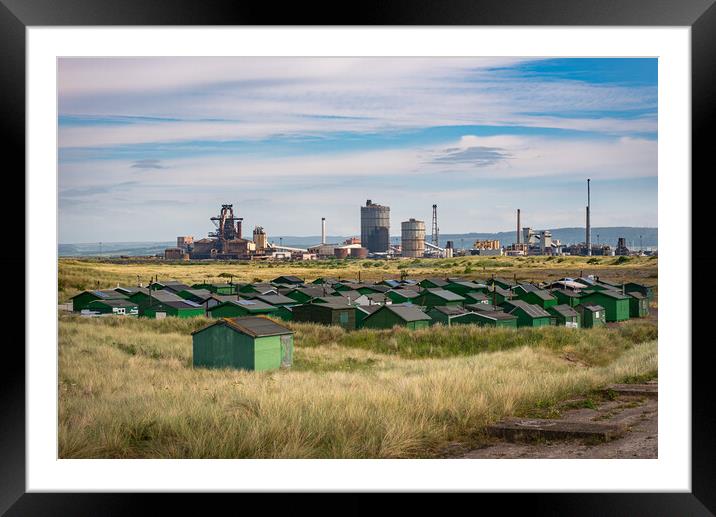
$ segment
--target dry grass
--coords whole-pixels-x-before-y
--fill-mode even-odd
[[[361,334],[313,325],[296,325],[294,368],[273,372],[191,369],[191,330],[205,324],[206,320],[135,320],[119,318],[91,319],[60,317],[60,401],[59,456],[65,458],[402,458],[436,456],[444,444],[454,440],[478,444],[485,425],[507,415],[588,392],[607,383],[656,375],[657,347],[654,329],[645,324],[613,329],[588,330],[550,329],[532,336],[522,328],[504,333],[471,327],[435,328],[423,334],[413,333],[415,343],[429,343],[431,331],[436,338],[431,349],[415,344],[413,351],[386,346],[386,333]],[[477,343],[468,353],[449,342]],[[393,331],[396,342],[411,337],[410,331]],[[491,352],[481,352],[481,340],[492,343]]]
[[[605,279],[619,282],[633,280],[655,285],[657,281],[658,258],[634,257],[620,265],[616,265],[614,257],[489,257],[471,256],[448,259],[360,260],[333,260],[263,263],[194,261],[196,262],[126,261],[59,259],[59,298],[61,303],[81,290],[93,288],[114,288],[117,284],[136,285],[138,276],[144,284],[156,275],[161,280],[176,279],[190,284],[208,281],[215,282],[227,282],[229,277],[220,275],[233,275],[233,281],[253,281],[258,278],[266,281],[281,275],[296,275],[309,281],[324,276],[355,279],[360,274],[362,280],[378,281],[385,278],[399,278],[402,272],[413,278],[457,276],[484,279],[493,274],[525,281],[537,281],[594,273]]]

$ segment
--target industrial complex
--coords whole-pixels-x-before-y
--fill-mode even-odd
[[[440,247],[436,204],[432,204],[432,217],[431,234],[428,239],[425,221],[411,218],[400,223],[400,244],[392,244],[390,236],[390,207],[375,203],[369,199],[360,209],[360,237],[351,237],[340,243],[328,243],[326,235],[326,217],[321,218],[321,242],[305,248],[285,246],[281,243],[271,242],[263,226],[255,226],[251,240],[242,237],[242,217],[235,216],[233,204],[222,204],[219,214],[210,218],[215,227],[206,238],[195,240],[193,236],[178,236],[176,247],[165,249],[164,258],[168,260],[200,260],[204,259],[227,260],[256,260],[279,259],[308,260],[331,258],[343,259],[356,258],[448,258],[460,255],[516,256],[523,255],[631,255],[624,238],[620,238],[615,249],[607,244],[592,244],[590,215],[591,205],[590,178],[587,180],[586,232],[584,242],[566,245],[553,238],[550,230],[544,229],[539,230],[521,224],[521,209],[516,210],[517,222],[514,243],[507,245],[501,244],[499,240],[476,240],[470,248],[456,249],[453,242],[449,240]]]

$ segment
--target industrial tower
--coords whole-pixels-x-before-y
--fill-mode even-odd
[[[439,246],[439,232],[437,220],[437,205],[433,203],[432,207],[433,211],[432,220],[432,244],[435,246]]]

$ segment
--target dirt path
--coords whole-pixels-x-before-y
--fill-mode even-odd
[[[658,398],[638,395],[620,395],[612,400],[607,399],[585,404],[591,406],[566,410],[561,413],[560,421],[591,423],[616,424],[625,425],[626,431],[621,437],[602,443],[590,444],[578,439],[551,440],[541,440],[537,442],[514,443],[498,438],[489,438],[487,443],[482,447],[467,451],[455,449],[447,456],[457,458],[489,459],[508,458],[618,458],[622,459],[637,458],[658,458]],[[581,401],[570,401],[578,405]]]

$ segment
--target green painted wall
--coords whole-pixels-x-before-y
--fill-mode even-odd
[[[629,319],[629,298],[617,299],[606,296],[601,293],[596,291],[582,297],[582,303],[604,306],[606,313],[606,321],[609,322],[623,321]]]
[[[581,297],[575,297],[567,296],[554,290],[551,294],[557,299],[557,305],[561,304],[565,304],[571,307],[576,307],[581,301]]]
[[[462,300],[452,301],[447,301],[439,297],[432,293],[426,291],[426,292],[421,293],[418,297],[413,299],[414,304],[430,308],[437,306],[454,307],[462,307]]]
[[[629,312],[630,317],[636,318],[645,317],[649,315],[649,308],[648,304],[649,302],[647,298],[641,299],[630,297],[629,302],[630,311]]]
[[[251,337],[233,330],[224,325],[215,325],[193,336],[193,367],[222,368],[232,368],[254,370],[254,343]]]
[[[216,318],[226,318],[250,316],[260,314],[275,314],[279,308],[276,307],[271,307],[271,308],[255,310],[251,311],[244,307],[236,305],[232,303],[224,303],[213,307],[210,311],[210,316]]]
[[[534,318],[525,313],[524,311],[517,307],[511,314],[517,316],[517,327],[534,327],[549,326],[551,323],[549,317],[540,317]]]
[[[518,320],[516,318],[505,320],[494,320],[484,317],[480,313],[476,313],[476,321],[475,321],[478,325],[485,326],[495,327],[516,328]]]
[[[529,292],[518,296],[518,299],[524,300],[528,303],[540,306],[544,309],[557,305],[557,299],[555,298],[547,300],[544,300],[533,292]]]

